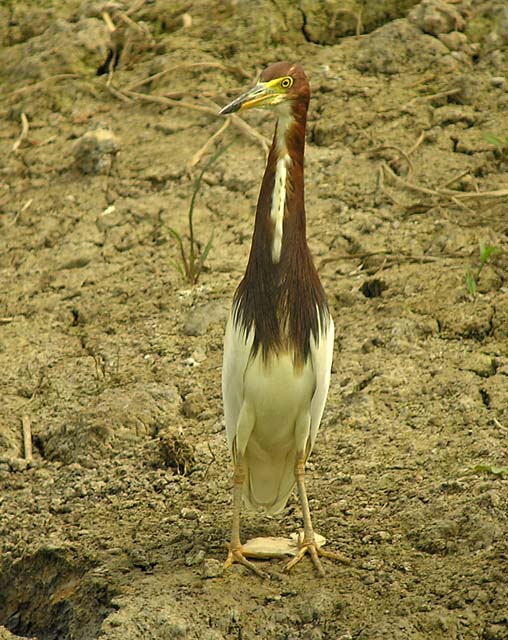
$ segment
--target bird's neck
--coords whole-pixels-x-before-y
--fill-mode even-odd
[[[234,306],[235,320],[248,334],[254,327],[253,353],[261,352],[265,360],[281,351],[293,352],[295,366],[301,366],[308,358],[311,334],[318,343],[321,329],[327,325],[328,309],[324,292],[307,245],[304,200],[303,161],[304,156],[306,104],[302,109],[281,115],[277,124],[259,196],[250,256],[245,275],[236,292]]]
[[[290,256],[296,250],[301,250],[306,247],[303,162],[305,141],[306,109],[302,111],[289,110],[280,112],[258,200],[252,250],[270,255],[272,264],[277,264]]]

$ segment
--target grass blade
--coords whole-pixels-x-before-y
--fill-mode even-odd
[[[189,248],[188,255],[186,253],[183,241],[181,237],[175,229],[171,228],[169,230],[171,235],[178,242],[181,258],[181,262],[184,268],[186,278],[189,283],[196,284],[212,246],[214,233],[213,231],[203,251],[199,252],[198,242],[196,241],[194,233],[193,218],[197,196],[200,190],[202,181],[205,173],[232,144],[232,142],[216,151],[205,165],[199,174],[195,182],[192,194],[188,212]]]

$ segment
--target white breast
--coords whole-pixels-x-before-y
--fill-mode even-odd
[[[223,391],[227,436],[234,460],[243,456],[247,469],[247,481],[244,487],[244,499],[249,506],[262,506],[270,513],[276,513],[284,507],[295,482],[295,466],[297,454],[309,454],[313,446],[323,411],[329,385],[334,339],[333,323],[330,318],[328,327],[322,327],[321,338],[318,344],[311,338],[310,355],[303,367],[295,369],[292,356],[286,352],[271,357],[265,365],[260,354],[251,359],[252,332],[246,336],[242,329],[238,329],[231,317],[226,330],[224,353]]]

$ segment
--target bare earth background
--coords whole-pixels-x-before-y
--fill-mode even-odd
[[[42,640],[229,639],[459,639],[506,640],[508,636],[508,257],[503,251],[492,255],[478,278],[476,296],[466,288],[466,272],[475,279],[480,260],[479,242],[506,252],[508,231],[508,9],[504,1],[367,2],[168,0],[111,2],[4,0],[0,8],[0,292],[0,638],[30,637]],[[326,561],[326,579],[317,578],[309,561],[302,561],[289,576],[277,559],[263,564],[273,579],[264,582],[236,566],[222,574],[231,516],[230,464],[223,431],[220,382],[223,329],[230,301],[246,263],[266,149],[252,131],[270,139],[274,124],[271,115],[255,111],[244,117],[251,130],[234,121],[203,149],[226,121],[215,115],[220,105],[250,86],[266,63],[286,59],[302,61],[312,82],[306,167],[309,240],[329,298],[338,331],[329,403],[307,474],[315,528],[352,561],[351,568]],[[213,228],[213,246],[197,286],[190,286],[178,272],[179,252],[171,227],[188,240],[187,213],[196,178],[214,151],[233,143],[205,174],[194,212],[196,237],[204,248]],[[302,526],[297,501],[293,497],[280,519],[246,513],[242,536],[287,535]],[[33,434],[33,461],[24,460],[22,418]]]

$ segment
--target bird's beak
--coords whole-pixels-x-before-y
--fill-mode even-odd
[[[219,115],[224,115],[256,107],[260,107],[266,104],[270,104],[273,98],[276,93],[269,83],[259,83],[246,93],[242,94],[220,110]]]

